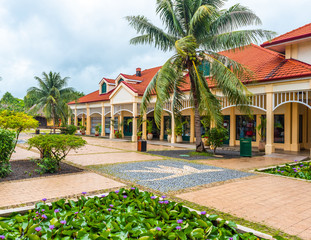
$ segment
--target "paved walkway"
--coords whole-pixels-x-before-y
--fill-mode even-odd
[[[311,239],[311,183],[307,182],[272,176],[261,176],[254,179],[242,180],[208,188],[183,194],[176,195],[177,197],[205,206],[215,208],[221,211],[226,212],[251,221],[260,222],[293,235],[296,235],[304,239]]]

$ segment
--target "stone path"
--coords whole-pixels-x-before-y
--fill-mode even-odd
[[[43,198],[47,198],[48,199],[65,197],[71,195],[80,194],[84,191],[89,192],[108,189],[125,186],[124,184],[118,182],[97,174],[95,173],[83,173],[79,174],[62,175],[50,177],[30,179],[22,181],[15,181],[0,183],[0,207],[4,207],[12,205],[15,205],[39,201]]]
[[[38,159],[40,156],[39,152],[35,151],[28,151],[27,149],[20,147],[17,146],[14,153],[12,154],[11,161],[13,160],[17,160],[34,159]]]
[[[265,176],[256,178],[238,181],[187,193],[177,195],[177,197],[205,206],[215,208],[221,211],[226,212],[251,221],[260,222],[293,235],[296,235],[304,239],[311,239],[311,184],[307,182],[271,176]]]

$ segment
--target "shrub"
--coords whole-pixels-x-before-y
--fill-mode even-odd
[[[46,158],[51,160],[51,159],[56,162],[56,166],[59,168],[60,161],[64,159],[70,151],[70,150],[74,150],[79,148],[85,145],[86,141],[81,138],[82,137],[71,135],[58,135],[52,134],[54,135],[39,135],[32,138],[28,140],[29,148],[29,149],[33,147],[37,148],[40,152],[41,154],[41,158]]]
[[[76,133],[77,129],[78,128],[74,125],[67,125],[64,127],[66,128],[61,130],[62,134],[73,135]]]
[[[130,190],[124,189],[115,192],[111,192],[106,196],[87,198],[84,196],[80,197],[77,201],[61,199],[49,205],[45,204],[45,200],[36,204],[36,209],[30,211],[25,214],[14,214],[9,217],[0,219],[0,234],[4,235],[5,239],[86,239],[139,239],[144,240],[159,239],[180,239],[184,240],[189,239],[238,239],[257,240],[258,238],[251,233],[241,233],[237,232],[235,223],[231,221],[219,220],[217,215],[213,215],[207,216],[205,212],[198,213],[190,210],[181,204],[154,196],[150,193],[140,191],[136,188],[131,188]]]
[[[9,160],[11,157],[12,153],[13,153],[16,146],[19,135],[22,131],[33,128],[36,128],[39,124],[39,122],[33,118],[33,117],[23,112],[18,112],[6,110],[2,110],[4,111],[0,111],[0,128],[14,130],[15,134],[16,141],[14,142],[14,146],[10,154],[9,155]]]
[[[219,128],[211,128],[207,133],[208,140],[209,144],[214,151],[214,155],[216,152],[217,147],[222,146],[223,142],[228,139],[228,130],[222,127],[217,127]]]
[[[15,133],[9,130],[3,129],[0,128],[0,178],[3,178],[7,176],[11,171],[12,173],[11,167],[9,162],[11,154],[14,151],[16,139],[15,141]]]
[[[37,165],[40,169],[41,170],[36,170],[39,174],[48,173],[54,173],[58,171],[59,169],[58,161],[57,160],[53,158],[46,157],[36,161]]]

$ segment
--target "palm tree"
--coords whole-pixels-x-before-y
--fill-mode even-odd
[[[42,72],[43,77],[41,78],[35,76],[35,78],[38,82],[40,88],[32,87],[27,90],[27,95],[34,99],[36,103],[33,109],[34,113],[40,109],[44,109],[43,110],[47,119],[53,119],[54,131],[55,134],[55,126],[57,119],[61,118],[63,122],[66,121],[67,111],[67,106],[64,100],[69,98],[74,93],[74,89],[70,87],[66,87],[69,77],[61,78],[60,73],[50,72],[48,73]]]
[[[208,115],[216,124],[220,124],[222,120],[220,101],[210,90],[212,85],[223,92],[230,102],[235,104],[245,111],[249,102],[249,93],[240,79],[250,79],[252,75],[250,71],[238,63],[218,53],[220,51],[235,48],[239,48],[259,39],[271,38],[275,33],[261,29],[249,30],[240,30],[238,29],[252,25],[262,24],[260,20],[250,9],[239,4],[233,6],[227,10],[220,10],[226,0],[157,0],[157,6],[156,11],[159,15],[165,27],[165,31],[155,26],[145,16],[130,16],[126,17],[129,23],[140,35],[130,40],[130,44],[150,44],[164,51],[175,51],[174,55],[166,62],[150,82],[143,97],[142,106],[142,111],[146,111],[151,95],[155,93],[157,97],[154,113],[156,124],[160,123],[164,104],[172,99],[173,114],[178,117],[182,102],[185,96],[182,88],[190,83],[190,99],[195,112],[196,151],[205,151],[201,138],[200,125],[200,114]],[[206,81],[202,67],[202,63],[210,65],[210,81]]]

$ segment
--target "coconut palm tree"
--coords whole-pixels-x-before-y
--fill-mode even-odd
[[[146,110],[152,94],[156,94],[157,98],[154,112],[156,124],[160,123],[162,111],[165,103],[171,100],[175,117],[179,115],[179,110],[185,97],[183,89],[190,83],[190,99],[195,112],[196,151],[205,151],[201,138],[200,125],[200,114],[208,115],[214,121],[220,125],[222,119],[220,101],[211,91],[211,86],[215,87],[221,91],[228,100],[246,111],[249,100],[249,93],[240,80],[253,77],[250,71],[238,63],[218,53],[219,51],[242,47],[254,41],[273,37],[273,32],[260,29],[250,30],[239,30],[248,26],[261,24],[260,19],[247,7],[237,4],[226,10],[220,9],[226,0],[157,0],[156,12],[160,16],[166,31],[154,25],[144,16],[130,16],[126,17],[129,23],[140,35],[130,40],[130,44],[150,44],[164,51],[175,51],[174,55],[166,62],[150,82],[143,97],[142,112]],[[203,67],[206,63],[210,68],[210,75],[207,82]]]
[[[66,121],[67,104],[63,101],[68,98],[74,93],[74,89],[70,87],[66,87],[69,77],[61,78],[60,73],[50,72],[48,73],[42,72],[43,77],[41,78],[35,76],[35,79],[38,81],[39,87],[32,87],[27,90],[27,94],[33,99],[35,99],[36,104],[32,111],[36,112],[42,108],[47,119],[53,119],[54,128],[56,125],[57,119],[61,118],[64,121]],[[55,134],[55,127],[54,132]]]

